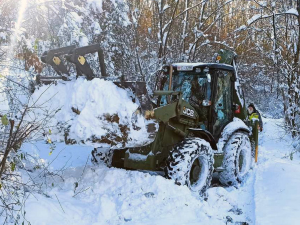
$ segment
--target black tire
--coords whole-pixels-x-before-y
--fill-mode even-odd
[[[105,151],[105,149],[101,148],[94,148],[91,153],[92,155],[92,156],[91,160],[94,165],[98,165],[99,163],[103,162],[109,167],[111,167],[112,160],[113,154],[113,150],[111,149],[107,150],[109,151]]]
[[[192,191],[202,193],[206,191],[209,186],[210,186],[213,172],[214,156],[213,151],[209,143],[202,139],[198,138],[187,138],[176,146],[174,148],[169,157],[167,158],[165,171],[167,178],[174,180],[176,184],[181,185],[187,185]]]
[[[236,132],[230,137],[228,141],[225,145],[223,150],[224,154],[224,158],[222,164],[224,171],[220,173],[219,178],[220,182],[224,185],[228,186],[232,185],[236,185],[241,182],[242,182],[245,177],[251,168],[252,161],[252,157],[251,144],[249,139],[248,134],[241,132]]]

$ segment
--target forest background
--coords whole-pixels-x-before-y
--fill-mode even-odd
[[[300,69],[299,65],[300,49],[300,0],[268,0],[264,1],[250,0],[0,0],[0,160],[0,206],[0,217],[17,221],[21,218],[14,213],[20,211],[29,193],[39,193],[43,191],[42,185],[34,181],[23,183],[21,174],[17,171],[24,170],[27,175],[33,171],[43,170],[38,176],[44,173],[53,177],[57,175],[42,167],[42,160],[29,156],[18,150],[22,144],[36,138],[45,139],[51,156],[56,144],[47,137],[52,134],[47,124],[57,111],[52,112],[41,105],[29,101],[37,75],[58,76],[52,68],[42,63],[40,59],[45,51],[70,45],[83,46],[99,43],[104,52],[108,76],[122,77],[126,80],[145,80],[149,87],[153,87],[157,74],[164,64],[179,62],[215,62],[215,54],[221,49],[233,50],[237,56],[236,65],[240,82],[243,88],[247,104],[254,103],[264,117],[285,119],[285,134],[291,133],[294,139],[292,144],[295,149],[288,155],[292,161],[295,153],[300,151]],[[90,54],[87,59],[96,75],[101,76],[96,55]],[[36,111],[38,108],[46,111],[45,117],[38,119]],[[67,64],[72,72],[70,76],[76,76],[74,66]]]

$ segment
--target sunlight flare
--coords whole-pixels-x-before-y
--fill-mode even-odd
[[[17,21],[15,24],[14,30],[14,34],[12,35],[10,47],[10,51],[8,55],[8,59],[12,59],[14,54],[14,48],[18,39],[18,37],[20,34],[21,27],[24,17],[25,12],[27,7],[28,0],[21,0],[20,2]]]

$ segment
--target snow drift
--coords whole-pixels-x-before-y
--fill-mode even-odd
[[[30,185],[32,181],[30,177],[34,177],[34,182],[42,187],[39,193],[31,194],[26,201],[26,205],[24,209],[26,221],[33,225],[142,225],[164,225],[169,224],[173,225],[194,224],[217,225],[232,224],[227,222],[230,218],[233,224],[243,224],[239,221],[247,221],[252,225],[248,207],[251,202],[252,193],[248,188],[253,181],[239,189],[218,187],[209,189],[205,199],[194,192],[190,191],[188,187],[175,185],[173,180],[166,179],[161,176],[137,171],[131,171],[115,168],[109,168],[101,163],[94,167],[90,161],[90,147],[79,145],[66,146],[62,143],[58,143],[55,151],[49,156],[49,146],[43,142],[29,143],[24,144],[22,148],[27,159],[27,167],[32,157],[41,158],[38,169],[33,169],[30,173],[23,171],[22,180]],[[47,175],[46,169],[52,175]]]
[[[143,116],[134,114],[139,105],[134,103],[126,90],[119,88],[112,82],[96,78],[90,81],[80,78],[78,80],[65,82],[61,81],[56,84],[40,86],[32,95],[30,102],[35,108],[34,115],[29,115],[35,119],[50,118],[50,129],[45,129],[46,136],[51,138],[52,141],[64,141],[71,144],[82,142],[96,146],[115,145],[119,146],[130,145],[134,143],[143,144],[149,141],[147,130],[148,125],[154,122],[145,120]]]

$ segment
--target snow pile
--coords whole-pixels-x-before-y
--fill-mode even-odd
[[[147,127],[152,121],[146,121],[144,117],[135,115],[138,105],[133,102],[127,91],[116,86],[113,82],[96,78],[91,81],[80,79],[74,81],[64,82],[60,82],[56,85],[45,85],[36,90],[32,96],[29,105],[35,106],[34,115],[30,115],[30,119],[42,119],[46,117],[50,118],[50,131],[45,129],[48,136],[52,141],[65,141],[68,143],[83,142],[97,146],[114,145],[123,145],[137,142],[141,144],[148,141]]]
[[[299,178],[300,170],[300,163],[299,153],[297,154],[293,148],[294,140],[288,135],[284,129],[284,119],[276,120],[264,119],[264,127],[263,136],[261,136],[259,141],[260,143],[258,157],[258,163],[254,185],[255,193],[254,197],[256,209],[255,208],[256,219],[255,224],[260,225],[274,225],[289,224],[294,225],[299,224],[300,216],[299,201],[300,203],[300,194],[299,190],[300,182]]]
[[[132,225],[149,224],[161,225],[170,224],[174,225],[191,224],[223,225],[228,221],[241,222],[247,221],[251,225],[252,217],[247,212],[249,206],[244,207],[246,201],[252,207],[250,198],[253,194],[249,189],[249,184],[242,184],[241,189],[219,187],[209,189],[206,199],[189,190],[187,186],[177,186],[173,180],[169,180],[159,175],[113,168],[108,168],[102,164],[93,167],[90,162],[90,148],[85,146],[66,146],[62,143],[58,144],[53,154],[49,155],[49,145],[39,142],[34,144],[25,144],[22,148],[23,152],[27,152],[26,157],[33,156],[41,156],[44,160],[45,164],[30,172],[23,171],[23,182],[30,184],[34,178],[35,184],[42,184],[40,192],[30,195],[26,202],[25,209],[26,213],[25,218],[33,225],[65,225],[69,224],[78,225],[117,225],[128,224]]]
[[[104,165],[92,166],[90,162],[90,147],[74,145],[66,146],[62,143],[58,143],[55,151],[49,156],[49,145],[42,142],[23,145],[21,151],[27,156],[41,157],[43,161],[39,168],[31,171],[21,171],[23,182],[30,184],[32,181],[41,188],[39,193],[29,194],[25,207],[21,213],[33,225],[49,224],[53,225],[78,224],[108,225],[121,224],[131,225],[150,224],[208,224],[213,225],[222,224],[258,224],[267,225],[298,224],[300,217],[298,204],[300,200],[299,189],[299,175],[300,171],[299,158],[295,153],[293,161],[288,156],[292,147],[292,139],[286,135],[282,125],[284,120],[263,119],[265,128],[259,137],[259,161],[249,173],[244,181],[236,187],[211,187],[204,198],[192,192],[185,186],[174,185],[174,181],[166,179],[160,176],[134,171],[127,171],[122,169],[108,168]],[[276,124],[280,122],[280,127]]]
[[[299,192],[300,182],[299,178],[300,170],[299,162],[294,164],[278,160],[274,162],[269,162],[258,170],[255,183],[255,191],[256,213],[256,224],[259,225],[288,224],[295,225],[299,223],[300,215],[299,216],[300,211],[299,206],[300,196]]]
[[[76,168],[76,170],[69,170],[63,178],[67,178],[63,184],[60,180],[53,181],[53,187],[46,193],[47,197],[40,195],[33,197],[29,197],[26,203],[26,219],[33,225],[43,224],[62,225],[72,224],[81,225],[108,225],[133,224],[137,225],[144,224],[180,224],[224,224],[223,218],[211,219],[210,217],[212,213],[208,211],[207,203],[201,201],[191,193],[187,187],[174,185],[172,181],[159,176],[150,175],[144,173],[121,170],[113,168],[109,169],[105,166],[97,168],[86,168],[84,175],[80,180],[83,168]],[[74,182],[78,182],[78,187],[74,190]]]

